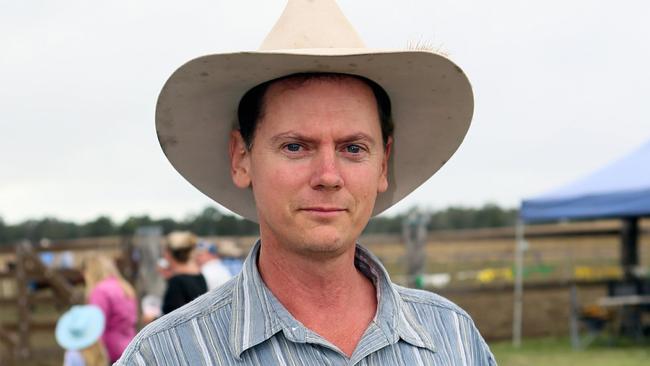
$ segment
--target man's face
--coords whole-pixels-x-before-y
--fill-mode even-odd
[[[247,151],[239,134],[235,131],[231,145],[234,182],[241,188],[252,186],[257,208],[262,241],[273,241],[284,248],[307,255],[338,255],[353,246],[369,219],[378,193],[387,190],[387,163],[390,147],[384,148],[375,98],[370,88],[361,81],[351,78],[336,79],[314,79],[303,82],[282,81],[271,85],[267,91],[264,112],[257,126],[251,149]]]

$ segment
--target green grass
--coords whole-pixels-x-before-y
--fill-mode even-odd
[[[499,342],[491,343],[490,346],[500,366],[536,366],[540,365],[565,366],[634,366],[650,365],[650,346],[646,344],[639,344],[627,342],[619,342],[615,345],[608,345],[604,342],[596,342],[583,350],[573,350],[567,338],[541,338],[523,340],[521,348],[515,349],[510,342]]]
[[[509,341],[496,342],[489,344],[500,366],[593,366],[639,366],[650,365],[650,345],[646,344],[637,344],[629,342],[620,342],[615,346],[608,346],[604,340],[593,344],[584,350],[573,350],[567,337],[563,338],[550,338],[528,339],[524,340],[520,349],[514,349]],[[55,366],[61,364],[63,351],[59,350],[59,352],[45,356],[40,355],[21,364],[21,366]],[[32,339],[32,344],[56,350],[56,346],[52,334],[37,332]]]

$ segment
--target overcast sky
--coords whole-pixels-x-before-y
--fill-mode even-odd
[[[153,116],[157,95],[168,76],[181,64],[203,54],[256,49],[285,6],[284,0],[178,1],[69,1],[0,0],[0,216],[8,223],[47,216],[83,222],[104,213],[118,221],[135,214],[181,218],[212,203],[209,199],[185,182],[164,158],[156,139]],[[466,71],[473,85],[476,103],[473,123],[461,148],[440,172],[387,213],[396,214],[416,204],[435,209],[453,205],[477,206],[489,202],[515,207],[523,197],[539,194],[582,176],[628,152],[650,138],[650,3],[643,1],[549,0],[541,1],[338,0],[341,7],[370,48],[403,48],[415,41],[427,42],[444,51]]]

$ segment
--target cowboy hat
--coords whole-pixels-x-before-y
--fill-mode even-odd
[[[175,231],[168,234],[165,239],[165,244],[168,249],[173,251],[189,249],[192,249],[196,247],[198,241],[198,237],[190,231]]]
[[[67,350],[82,350],[92,345],[100,338],[103,333],[105,324],[105,318],[100,308],[94,305],[76,305],[61,316],[57,323],[55,333],[55,337],[58,344],[63,348]]]
[[[238,126],[237,108],[241,98],[250,89],[264,82],[292,74],[308,72],[322,72],[359,75],[378,83],[390,96],[395,127],[393,152],[389,165],[389,186],[387,191],[378,195],[372,215],[378,214],[402,199],[432,176],[453,154],[461,143],[469,127],[473,112],[473,97],[470,83],[461,69],[445,57],[429,50],[390,50],[365,48],[364,44],[333,0],[289,0],[286,8],[258,51],[208,55],[191,60],[176,70],[166,82],[159,96],[156,109],[156,126],[159,142],[168,159],[178,172],[203,193],[237,214],[256,221],[256,209],[252,191],[236,188],[231,180],[228,147],[230,131]]]

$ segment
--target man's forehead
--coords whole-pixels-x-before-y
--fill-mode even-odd
[[[303,122],[299,126],[295,126],[288,131],[279,131],[286,134],[299,134],[315,128],[317,132],[324,126],[319,123],[315,125],[306,121],[325,121],[338,115],[349,121],[348,130],[369,117],[376,122],[377,133],[382,133],[376,99],[370,86],[360,79],[346,75],[330,75],[305,78],[301,77],[282,79],[270,84],[263,97],[259,121],[259,125],[268,126],[271,122],[274,129],[279,128],[278,123],[282,124],[287,118],[294,121],[299,120]],[[346,136],[354,133],[347,130]],[[355,130],[356,134],[362,133]]]
[[[351,86],[358,88],[363,89],[372,96],[372,89],[368,84],[359,78],[351,75],[341,74],[324,74],[294,75],[271,82],[265,95],[267,100],[270,96],[277,96],[282,94],[287,91],[291,91],[311,86],[315,84],[327,84],[340,89],[342,93],[346,93],[351,94]]]

